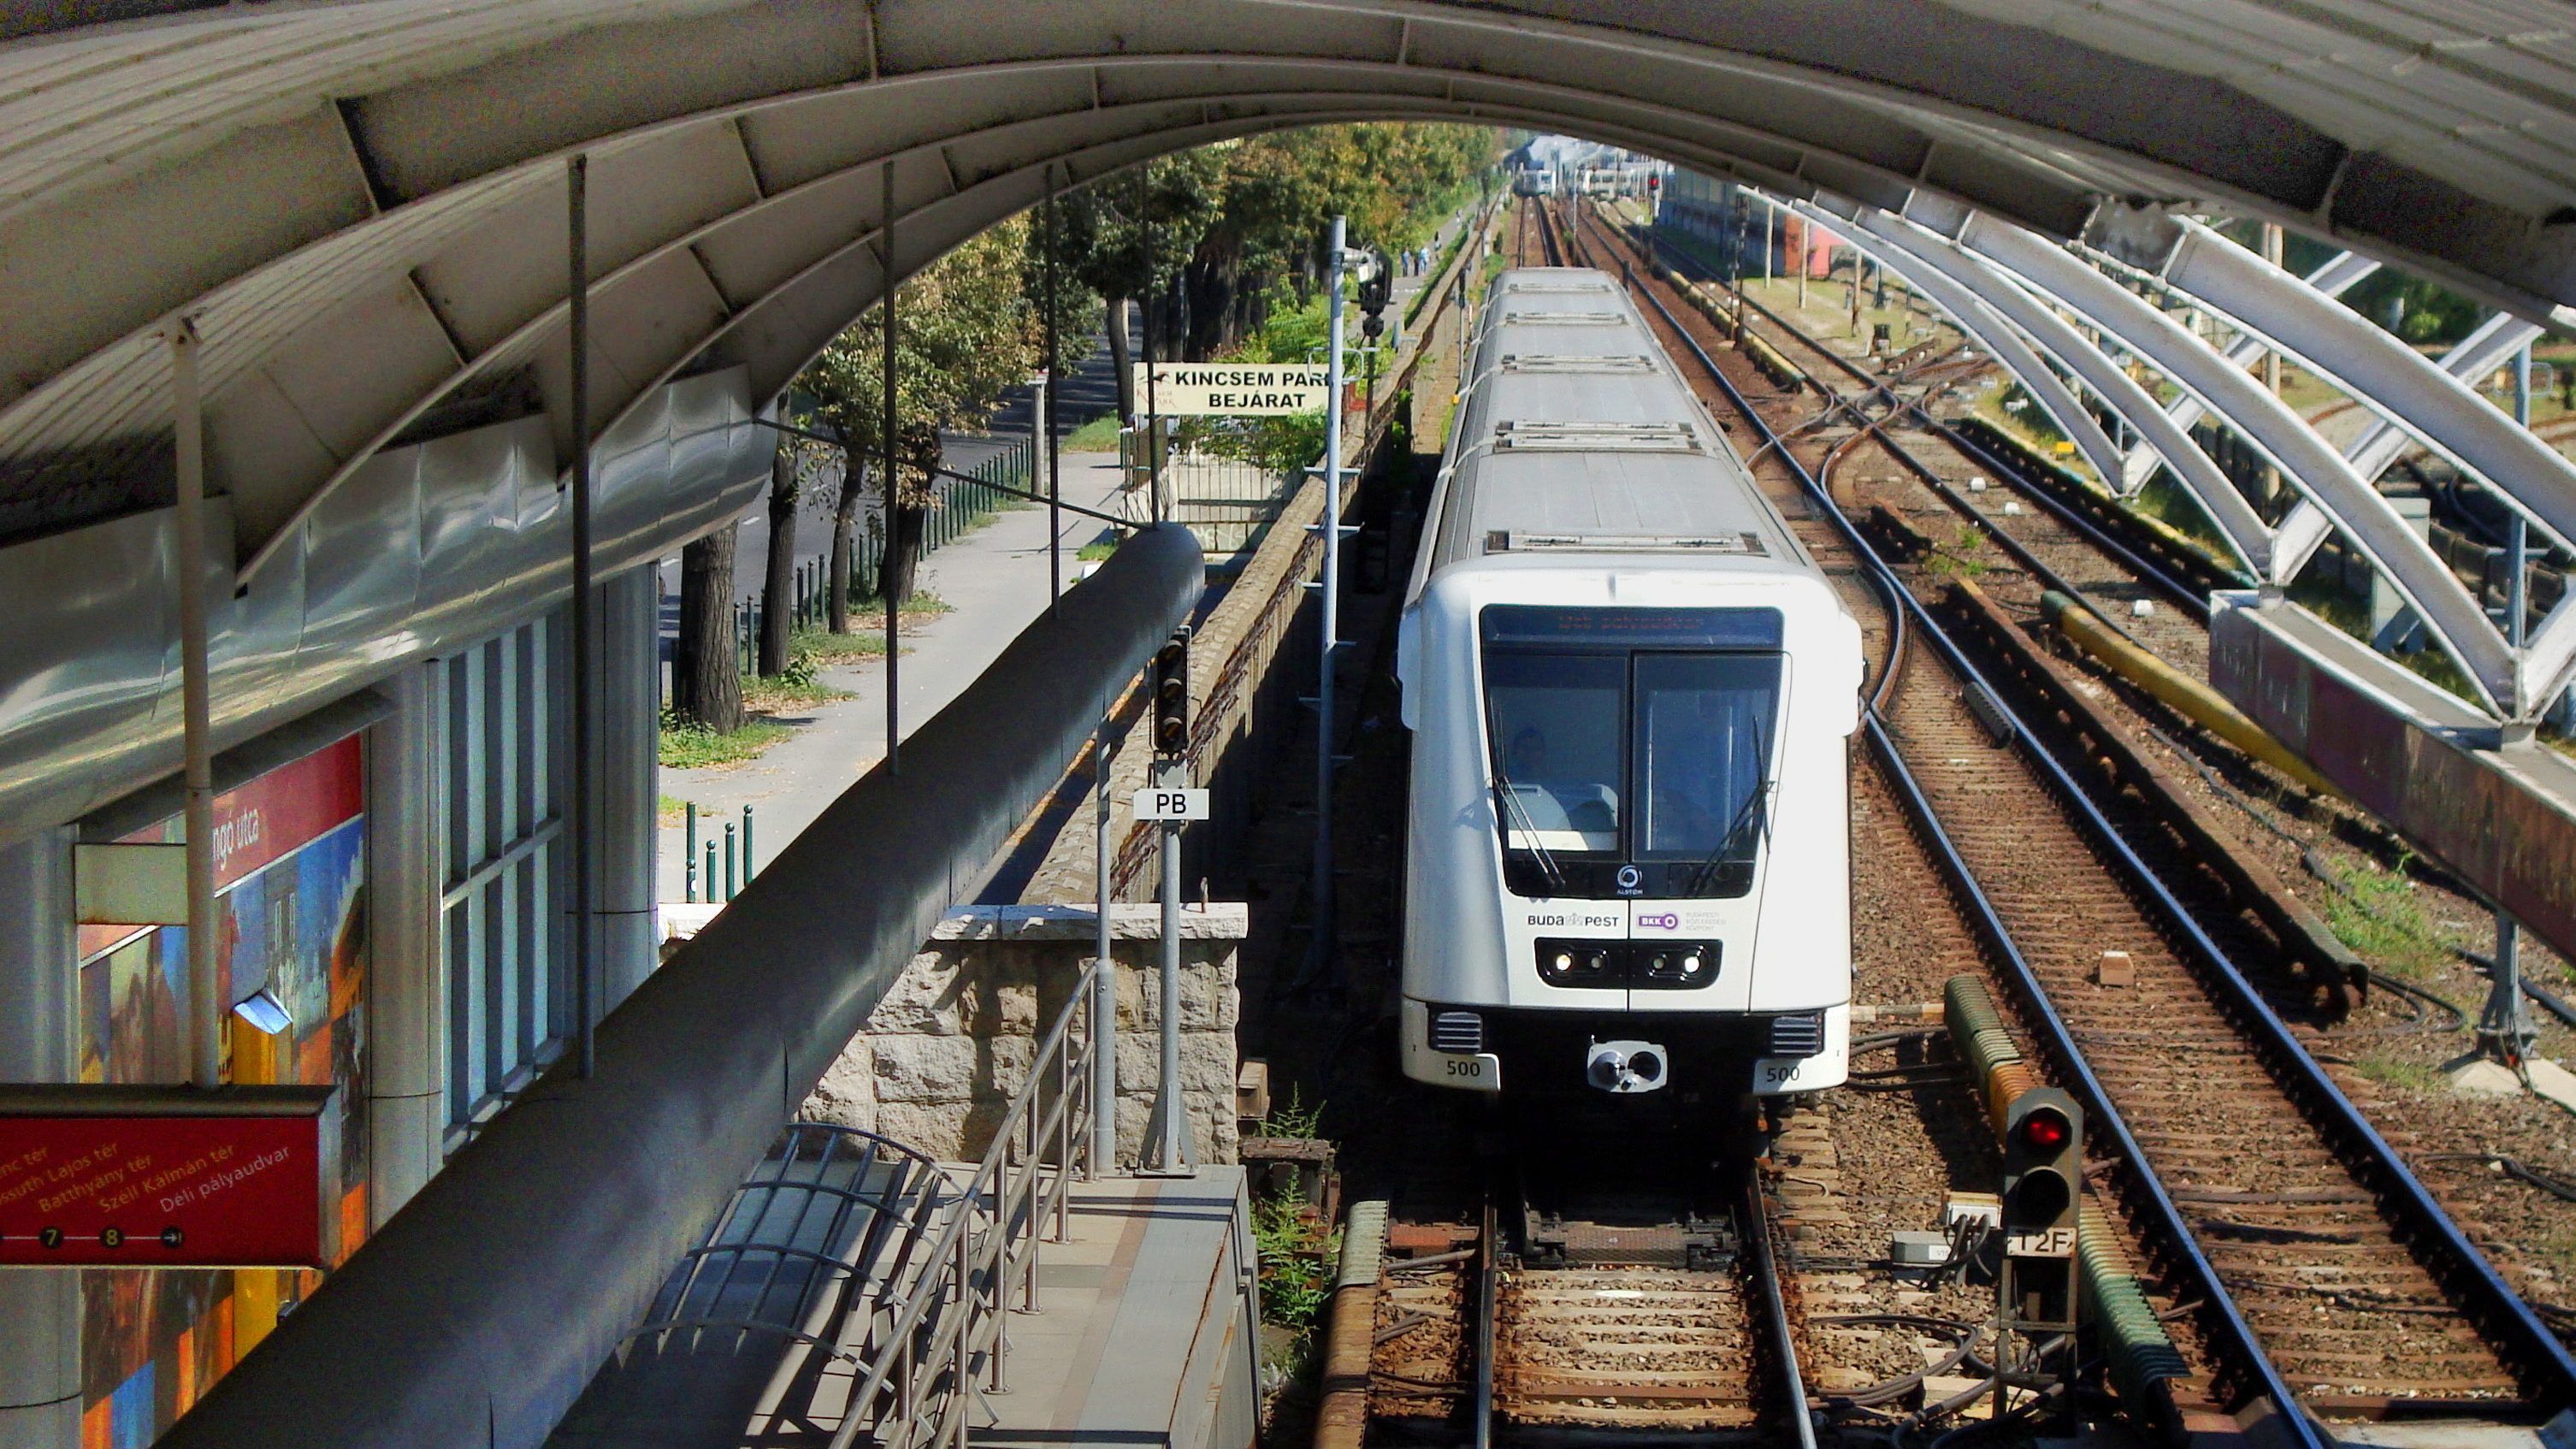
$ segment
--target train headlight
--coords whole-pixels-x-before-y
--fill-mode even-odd
[[[1574,987],[1616,985],[1623,974],[1616,943],[1575,940],[1541,940],[1537,945],[1537,969],[1542,982],[1552,986]]]

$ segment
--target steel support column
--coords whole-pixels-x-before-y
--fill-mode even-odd
[[[2543,329],[2512,314],[2499,311],[2446,353],[2439,366],[2452,377],[2467,382],[2501,365],[2540,336]],[[2361,475],[2375,479],[2416,443],[2416,439],[2383,416],[2374,418],[2344,449]]]

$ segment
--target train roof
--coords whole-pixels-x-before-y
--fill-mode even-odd
[[[1771,559],[1797,567],[1813,567],[1730,445],[1680,378],[1615,278],[1588,268],[1511,269],[1499,275],[1485,311],[1471,390],[1462,407],[1428,572],[1499,554],[1655,555],[1658,565],[1701,559]]]

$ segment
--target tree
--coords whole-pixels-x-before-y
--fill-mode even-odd
[[[1022,289],[1027,249],[1025,221],[1014,218],[967,242],[899,286],[896,299],[896,437],[902,466],[890,494],[882,479],[882,367],[885,309],[878,305],[833,340],[790,388],[805,424],[839,439],[844,460],[831,569],[835,632],[847,632],[855,518],[864,489],[872,479],[885,523],[885,547],[874,589],[880,599],[907,598],[920,549],[923,514],[936,501],[941,429],[980,424],[1003,393],[1024,383],[1036,359],[1037,317]]]
[[[768,510],[770,523],[757,668],[760,675],[777,676],[788,667],[793,624],[795,535],[798,509],[805,487],[817,477],[828,461],[828,454],[816,443],[780,432],[774,457]]]
[[[724,734],[738,730],[743,722],[738,652],[734,631],[733,586],[738,526],[730,522],[683,548],[681,558],[682,595],[678,636],[674,643],[672,709],[683,720]]]

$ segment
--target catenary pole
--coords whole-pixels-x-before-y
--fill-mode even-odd
[[[1320,535],[1322,543],[1317,704],[1316,824],[1312,886],[1313,936],[1318,966],[1331,964],[1335,931],[1334,857],[1332,835],[1332,799],[1335,775],[1334,680],[1338,642],[1340,507],[1343,441],[1342,428],[1345,363],[1343,280],[1347,217],[1336,215],[1331,222],[1328,243],[1327,303],[1329,326],[1326,433]]]
[[[1047,474],[1046,490],[1049,501],[1049,574],[1051,610],[1062,594],[1060,448],[1057,414],[1058,374],[1061,359],[1058,338],[1058,266],[1054,172],[1051,164],[1045,172],[1045,197],[1041,213],[1042,265],[1044,374],[1038,410]]]
[[[1105,713],[1096,731],[1093,759],[1096,822],[1095,859],[1096,922],[1095,955],[1099,965],[1093,983],[1092,1138],[1090,1161],[1093,1177],[1112,1175],[1117,1171],[1116,973],[1111,926],[1111,864],[1112,836],[1110,719]]]
[[[2506,1063],[2519,1067],[2534,1038],[2520,985],[2518,921],[2499,907],[2494,914],[2494,946],[2492,980],[2481,1033]],[[2526,644],[2528,549],[2527,520],[2519,510],[2508,511],[2507,572],[2503,629],[2508,643],[2518,656]],[[2531,348],[2527,342],[2515,355],[2513,370],[2513,415],[2517,423],[2529,427],[2530,415]]]
[[[894,245],[895,179],[893,158],[889,155],[882,168],[883,326],[881,361],[882,505],[885,545],[890,550],[898,546],[897,529],[898,474],[897,469],[897,294]],[[899,602],[888,588],[880,590],[885,611],[886,699],[886,766],[890,774],[898,773],[899,723]],[[897,571],[885,568],[880,576],[890,581]]]
[[[595,854],[592,777],[595,757],[592,670],[596,653],[592,614],[594,593],[591,444],[589,437],[589,274],[587,250],[587,157],[577,154],[568,160],[568,269],[570,422],[574,451],[571,482],[572,586],[570,617],[572,690],[571,839],[574,878],[572,972],[579,1075],[587,1079],[594,1070],[593,922]]]
[[[1147,398],[1145,441],[1152,521],[1159,525],[1167,519],[1162,478],[1161,427],[1156,399],[1156,344],[1155,311],[1157,280],[1152,220],[1151,161],[1140,169],[1138,217],[1144,262],[1144,280],[1141,290],[1142,340]]]

